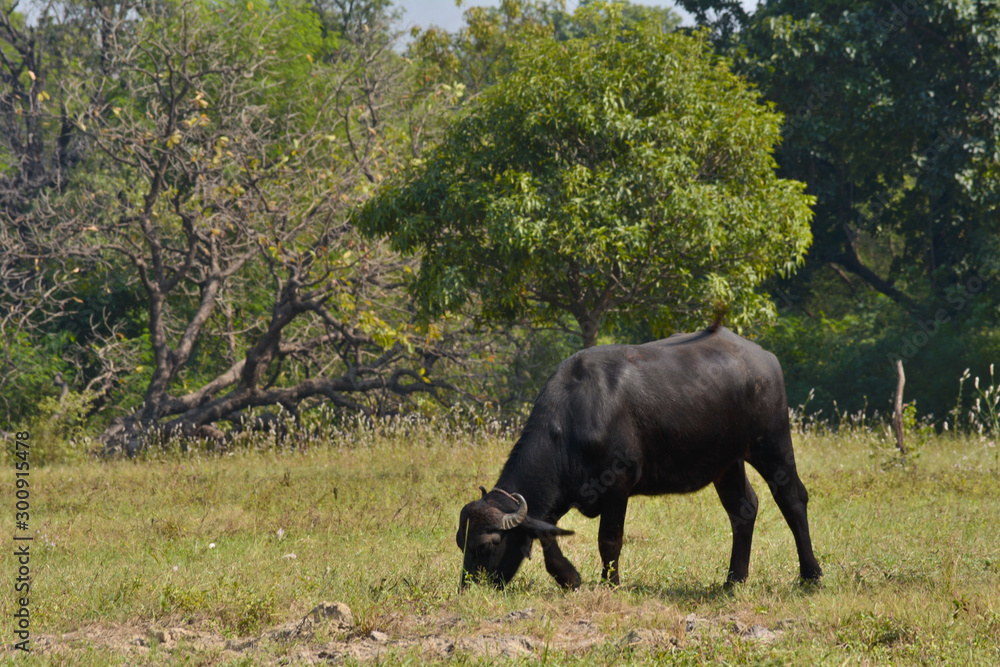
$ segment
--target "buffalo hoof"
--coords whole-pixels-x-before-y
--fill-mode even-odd
[[[618,588],[620,585],[620,580],[616,573],[613,573],[609,576],[602,575],[601,580],[601,584],[610,588]]]
[[[601,577],[602,583],[614,588],[619,586],[620,582],[620,575],[617,566],[617,562],[613,562],[612,564],[603,568]]]
[[[730,591],[734,589],[736,585],[744,583],[748,579],[748,574],[744,572],[744,573],[735,574],[731,571],[727,576],[727,578],[723,585],[723,590]]]

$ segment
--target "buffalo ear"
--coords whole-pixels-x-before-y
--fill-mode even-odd
[[[574,531],[560,528],[553,524],[536,519],[531,518],[527,518],[522,525],[527,531],[531,535],[536,538],[563,536],[574,535]]]

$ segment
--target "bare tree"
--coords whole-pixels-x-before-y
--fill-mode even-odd
[[[115,348],[114,334],[94,343],[105,362],[104,381],[123,372],[148,377],[140,407],[116,418],[102,436],[106,449],[133,452],[149,437],[219,432],[203,427],[221,420],[239,420],[247,408],[278,404],[293,414],[317,399],[374,416],[394,411],[417,394],[432,394],[454,385],[435,371],[444,363],[461,360],[464,324],[437,327],[417,324],[403,285],[413,268],[384,244],[363,240],[347,222],[350,209],[366,196],[409,142],[407,113],[418,106],[406,98],[404,64],[384,39],[366,39],[364,29],[332,59],[323,58],[318,26],[307,13],[260,8],[242,3],[204,4],[188,0],[176,5],[144,6],[137,21],[114,23],[101,37],[100,67],[75,72],[78,84],[64,86],[72,133],[92,150],[64,188],[41,188],[53,198],[44,215],[36,213],[32,242],[48,260],[61,255],[63,267],[42,270],[51,314],[63,310],[53,299],[72,299],[73,289],[55,279],[85,266],[128,281],[144,298],[148,334],[147,364],[122,369],[135,361]],[[16,238],[3,254],[22,263],[31,259],[24,238]]]
[[[107,37],[122,28],[135,3],[100,0],[84,3],[0,1],[0,345],[0,397],[9,414],[13,389],[28,371],[23,366],[23,352],[37,345],[36,334],[73,309],[72,286],[82,270],[79,262],[94,251],[71,243],[75,235],[85,227],[72,209],[58,205],[70,182],[72,172],[86,157],[90,148],[76,121],[82,112],[79,102],[91,103],[92,77],[70,77],[71,62],[82,71],[107,71],[109,44]]]

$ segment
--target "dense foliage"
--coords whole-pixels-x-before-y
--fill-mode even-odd
[[[978,397],[970,393],[958,398],[958,379],[966,368],[983,377],[1000,353],[996,280],[1000,268],[997,223],[1000,151],[1000,2],[921,2],[762,2],[752,15],[730,0],[685,0],[682,4],[710,29],[718,50],[733,59],[735,70],[750,80],[786,116],[777,157],[780,175],[801,180],[816,198],[813,245],[802,269],[792,279],[770,284],[782,314],[764,340],[786,360],[793,404],[804,402],[814,388],[813,408],[850,410],[885,408],[894,388],[894,361],[901,358],[908,372],[907,395],[922,411],[954,422]]]
[[[982,376],[999,351],[996,276],[1000,271],[997,216],[1000,199],[1000,3],[918,3],[833,2],[811,3],[767,2],[749,20],[730,48],[738,68],[787,114],[783,142],[777,157],[784,175],[806,181],[817,199],[813,227],[815,242],[803,271],[784,285],[784,291],[801,297],[772,338],[806,351],[817,344],[822,364],[797,367],[800,397],[810,390],[804,384],[820,387],[820,402],[858,410],[867,398],[880,408],[892,390],[892,359],[901,358],[908,369],[912,397],[921,409],[943,417],[955,404],[958,377],[967,366]],[[794,339],[811,339],[807,347]]]
[[[640,341],[705,322],[718,302],[731,305],[728,322],[761,339],[785,364],[791,403],[824,410],[884,410],[893,391],[895,359],[903,359],[916,411],[961,424],[980,393],[973,384],[999,356],[1000,2],[764,2],[751,14],[731,0],[687,0],[682,3],[708,30],[681,29],[670,10],[587,0],[572,14],[557,0],[505,0],[495,7],[469,7],[459,32],[415,28],[404,43],[398,27],[403,12],[389,0],[245,2],[65,0],[50,2],[0,0],[0,410],[11,420],[51,422],[62,435],[101,432],[108,446],[135,446],[139,434],[196,433],[219,441],[251,424],[247,415],[267,408],[299,417],[318,405],[374,416],[469,401],[520,409],[559,360],[584,344]]]
[[[754,288],[771,274],[790,275],[809,245],[809,198],[801,194],[801,183],[776,178],[771,152],[780,130],[780,118],[758,103],[754,94],[712,55],[704,40],[663,32],[651,22],[624,29],[615,10],[578,11],[592,33],[566,41],[550,37],[527,40],[514,58],[510,72],[473,102],[428,157],[365,204],[358,219],[363,230],[390,237],[398,251],[421,254],[421,266],[412,288],[428,317],[459,310],[475,299],[485,320],[504,324],[526,315],[532,321],[565,328],[569,316],[585,346],[592,346],[601,332],[642,321],[656,335],[704,324],[716,302],[730,306],[730,322],[743,327],[767,315],[768,301]]]
[[[78,146],[77,163],[38,185],[29,178],[33,160],[45,162],[44,147],[32,153],[12,130],[6,136],[9,155],[25,154],[10,172],[19,211],[4,235],[5,291],[12,305],[4,321],[9,365],[19,369],[27,347],[68,329],[53,366],[94,410],[110,402],[119,416],[104,433],[105,447],[135,449],[144,437],[182,432],[220,439],[226,435],[212,424],[221,420],[243,429],[248,408],[276,405],[295,416],[321,401],[368,414],[383,414],[453,384],[432,374],[433,368],[459,356],[452,348],[463,326],[415,328],[406,296],[397,288],[409,264],[381,244],[363,241],[346,222],[347,213],[393,163],[405,157],[436,101],[410,97],[411,77],[391,45],[388,21],[379,31],[368,13],[364,29],[343,35],[324,28],[313,8],[294,4],[191,2],[136,5],[108,25],[97,67],[73,60],[58,81],[44,75],[50,61],[30,50],[62,17],[28,27],[11,24],[10,29],[26,31],[20,61],[6,60],[11,74],[26,69],[30,87],[9,119],[28,118],[45,128],[61,113],[63,136],[45,138]],[[5,392],[8,410],[30,412],[29,396]]]

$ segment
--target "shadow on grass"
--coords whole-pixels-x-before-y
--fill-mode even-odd
[[[635,583],[623,585],[622,590],[641,597],[658,599],[678,605],[692,605],[733,600],[740,598],[741,594],[757,590],[761,584],[729,584],[717,583],[708,585],[695,583],[689,584],[679,584],[667,582],[662,584]],[[769,583],[763,585],[766,593],[772,595],[776,593],[783,597],[796,597],[810,595],[820,592],[823,588],[821,582],[800,580],[792,584],[783,584]]]
[[[635,583],[622,585],[622,589],[627,592],[644,598],[656,598],[669,601],[677,605],[686,604],[699,604],[728,599],[732,598],[734,594],[732,590],[722,584],[681,584],[669,583],[659,584]]]

